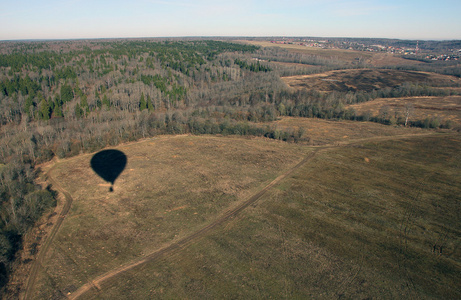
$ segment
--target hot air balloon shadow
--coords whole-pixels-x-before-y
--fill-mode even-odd
[[[114,183],[117,178],[123,171],[127,163],[127,158],[125,154],[121,151],[112,149],[107,149],[109,150],[104,150],[97,153],[93,156],[90,163],[93,170],[103,179],[111,184],[109,191],[112,192]]]

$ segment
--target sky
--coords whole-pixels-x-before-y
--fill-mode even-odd
[[[325,37],[366,37],[429,40],[461,39],[461,0],[440,0],[436,1],[418,0],[263,0],[198,0],[194,1],[180,0],[131,0],[127,1],[113,0],[0,0],[0,40],[43,39],[121,38],[128,37],[175,37],[198,36],[302,36]]]

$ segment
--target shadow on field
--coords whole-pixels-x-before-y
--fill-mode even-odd
[[[127,158],[125,154],[121,151],[112,149],[107,149],[109,150],[104,150],[97,153],[93,156],[90,163],[93,170],[102,178],[106,181],[111,183],[110,192],[112,192],[114,183],[117,178],[123,171],[127,163]]]

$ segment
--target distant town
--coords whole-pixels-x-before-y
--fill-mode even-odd
[[[461,49],[445,49],[440,51],[440,53],[435,53],[434,50],[426,49],[419,47],[419,43],[418,41],[414,47],[402,46],[398,46],[383,44],[368,44],[361,42],[352,40],[328,39],[317,40],[317,39],[279,39],[275,40],[271,40],[271,43],[278,44],[289,44],[327,49],[342,49],[373,52],[382,52],[407,56],[413,56],[418,59],[435,60],[448,61],[452,60],[456,61],[460,59]]]

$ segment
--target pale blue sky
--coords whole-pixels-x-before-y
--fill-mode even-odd
[[[334,37],[375,37],[409,39],[461,39],[461,0],[442,0],[436,1],[416,0],[264,0],[199,0],[195,1],[177,0],[132,0],[128,1],[112,0],[44,0],[40,1],[26,0],[0,1],[0,40],[29,39],[62,39],[85,38],[193,36],[311,36]]]

